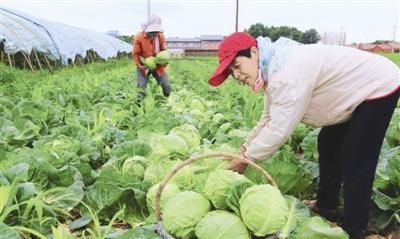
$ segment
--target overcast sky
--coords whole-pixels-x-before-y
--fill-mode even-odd
[[[268,25],[280,26],[285,25],[295,27],[303,31],[312,28],[316,29],[321,35],[326,32],[331,33],[340,33],[341,30],[346,33],[347,43],[358,42],[369,42],[380,39],[391,40],[395,37],[399,42],[400,0],[248,0],[239,0],[239,32],[258,22]],[[24,12],[34,16],[78,27],[104,32],[111,30],[116,30],[125,35],[132,35],[139,31],[142,23],[147,20],[147,0],[23,0],[1,0],[0,5],[6,7]],[[216,34],[227,35],[235,31],[236,0],[174,0],[151,0],[150,6],[151,14],[155,14],[161,17],[163,26],[167,37],[194,37],[206,34]]]

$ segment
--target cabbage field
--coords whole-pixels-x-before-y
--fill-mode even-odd
[[[147,96],[141,106],[136,103],[135,68],[130,59],[115,60],[78,67],[73,66],[59,70],[55,73],[21,71],[0,64],[0,238],[49,238],[58,239],[81,238],[110,238],[127,239],[132,238],[161,239],[155,211],[155,199],[159,183],[172,168],[192,156],[210,152],[237,153],[248,131],[255,125],[262,110],[263,94],[255,94],[232,80],[217,89],[208,85],[207,81],[217,62],[215,57],[172,59],[168,67],[172,90],[170,97],[166,99],[153,78],[149,85]],[[249,166],[243,175],[224,169],[227,162],[218,157],[197,161],[179,170],[166,185],[161,196],[162,228],[175,238],[224,239],[272,238],[311,239],[343,239],[349,237],[341,228],[310,212],[302,200],[315,198],[318,178],[318,155],[316,141],[319,129],[300,124],[288,141],[272,158],[258,164],[275,179],[279,189],[270,185],[257,170]],[[373,203],[370,218],[370,225],[382,235],[389,236],[400,229],[400,105],[398,104],[382,149],[373,190]]]

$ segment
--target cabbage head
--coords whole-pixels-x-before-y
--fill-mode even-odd
[[[166,159],[167,160],[163,160],[150,162],[144,173],[144,181],[153,185],[161,181],[164,177],[179,161],[173,161]]]
[[[305,191],[311,184],[311,175],[305,171],[300,162],[295,158],[295,154],[291,151],[284,147],[273,155],[270,159],[259,162],[259,166],[260,166],[268,172],[270,172],[271,175],[275,180],[281,192],[284,194],[298,195]],[[253,167],[247,167],[244,173],[244,175],[254,182],[258,184],[262,184],[266,183],[266,179],[258,170]]]
[[[251,181],[244,176],[230,170],[219,169],[210,173],[204,186],[204,192],[208,199],[211,201],[215,208],[220,209],[227,209],[228,207],[226,201],[230,194],[232,189],[236,184],[240,184],[246,182],[251,183]]]
[[[190,124],[184,124],[174,128],[170,131],[170,134],[174,134],[179,136],[185,140],[189,149],[193,148],[200,145],[200,143],[201,137],[198,129],[194,126]]]
[[[214,123],[218,123],[224,119],[226,117],[221,113],[217,113],[213,115],[212,120]]]
[[[222,169],[229,165],[229,161],[222,159],[224,158],[218,157],[210,157],[193,163],[209,170]],[[215,148],[211,148],[210,145],[203,145],[192,151],[193,155],[196,154],[201,154],[213,152],[217,151],[222,152],[226,152],[236,154],[238,153],[238,149],[234,148],[228,144],[222,144]]]
[[[144,181],[153,185],[161,181],[167,174],[170,171],[178,164],[182,162],[180,160],[176,160],[172,161],[167,159],[166,160],[154,161],[149,164],[145,171],[144,176]],[[183,188],[187,188],[192,186],[193,182],[194,173],[192,168],[189,164],[179,170],[176,174],[172,177],[170,182],[175,183]]]
[[[175,134],[170,133],[172,134],[164,135],[159,135],[151,140],[151,144],[153,148],[153,151],[149,158],[150,159],[156,160],[167,156],[174,153],[178,153],[184,155],[188,152],[189,149],[187,144],[185,140],[181,137]]]
[[[242,196],[239,202],[240,206],[240,212],[243,220],[247,227],[257,236],[265,236],[280,231],[286,224],[289,213],[288,205],[285,199],[277,188],[267,184],[258,185],[248,188]]]
[[[320,238],[327,239],[348,239],[349,237],[347,233],[343,231],[343,229],[339,227],[331,227],[327,222],[323,221],[320,217],[315,216],[313,217],[308,219],[303,222],[297,230],[295,236],[296,239],[322,239]]]
[[[190,165],[187,165],[182,168],[171,178],[170,182],[172,182],[178,185],[182,188],[184,189],[191,188],[193,187],[195,174],[194,168]]]
[[[112,149],[112,157],[125,159],[135,155],[138,155],[146,157],[151,153],[152,149],[152,147],[148,143],[141,139],[134,139],[136,140],[129,141],[125,141],[119,144],[114,146]]]
[[[171,234],[177,237],[182,239],[186,239],[193,238],[195,233],[194,234],[195,227],[198,223],[209,211],[211,206],[209,201],[205,197],[200,194],[196,192],[190,191],[186,191],[176,194],[175,196],[168,200],[165,206],[162,211],[163,215],[163,220],[165,229]]]
[[[178,185],[177,185],[173,183],[167,183],[164,188],[162,192],[160,200],[161,208],[163,208],[163,207],[167,201],[181,191]],[[155,208],[155,204],[156,194],[159,187],[159,184],[154,184],[148,191],[146,195],[146,199],[147,205],[149,212],[154,212]]]
[[[199,111],[204,113],[206,110],[207,106],[203,98],[200,97],[196,97],[192,99],[190,103],[190,107],[191,109],[195,109],[199,110]]]
[[[197,225],[195,229],[195,233],[198,239],[211,239],[209,238],[218,239],[250,239],[249,233],[245,225],[238,216],[227,211],[217,210],[208,213]]]
[[[131,176],[136,180],[138,181],[142,181],[144,176],[145,170],[146,160],[147,159],[142,156],[134,156],[125,160],[122,166],[122,172]]]
[[[149,70],[153,70],[155,69],[157,65],[156,60],[156,58],[152,56],[145,58],[141,57],[141,61]]]
[[[170,55],[168,51],[166,50],[164,50],[157,53],[156,58],[156,63],[159,64],[164,64],[162,65],[168,64],[170,59]]]
[[[198,192],[204,192],[204,187],[207,181],[209,174],[217,169],[224,169],[229,163],[230,162],[219,157],[211,157],[201,160],[197,161],[191,164],[194,173],[193,180],[193,189]],[[210,149],[206,149],[201,153],[212,152],[212,150]],[[197,150],[196,153],[191,154],[193,155],[202,154],[200,153],[202,152]]]
[[[222,169],[229,165],[229,161],[225,160],[221,157],[211,157],[209,158],[205,158],[205,159],[193,162],[192,164],[204,169],[204,171],[213,171],[218,168],[218,169]],[[225,152],[238,153],[238,151],[234,148],[233,148],[226,144],[223,144],[216,148],[212,146],[214,145],[208,144],[202,144],[204,145],[200,145],[197,147],[193,148],[190,152],[192,156],[204,154],[213,152],[218,151]]]
[[[196,172],[193,177],[192,186],[193,190],[199,192],[203,192],[204,190],[204,186],[207,180],[209,173],[208,171],[204,171],[204,169],[196,166],[194,166],[194,171]]]

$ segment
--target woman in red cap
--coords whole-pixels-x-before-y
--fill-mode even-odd
[[[246,33],[238,32],[232,34],[224,39],[218,50],[219,66],[209,80],[210,85],[218,86],[230,75],[236,80],[246,84],[253,92],[264,91],[265,96],[263,113],[258,123],[248,135],[241,149],[242,154],[249,160],[255,161],[267,159],[283,145],[300,122],[317,127],[322,127],[318,137],[319,165],[320,176],[317,200],[310,203],[310,208],[330,220],[336,220],[336,211],[340,189],[343,183],[344,201],[344,216],[343,227],[352,238],[362,238],[367,228],[369,208],[373,181],[380,151],[386,131],[400,95],[400,72],[397,66],[382,56],[347,47],[315,44],[303,45],[283,37],[273,43],[267,38],[260,37],[256,39]],[[241,172],[245,169],[246,165],[239,162],[231,162],[230,169]]]

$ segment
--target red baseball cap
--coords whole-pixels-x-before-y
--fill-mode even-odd
[[[224,39],[219,46],[218,51],[219,64],[217,68],[213,74],[208,81],[210,85],[214,86],[218,86],[223,83],[230,73],[228,68],[238,53],[241,51],[257,45],[256,39],[247,33],[243,32],[235,32]]]

